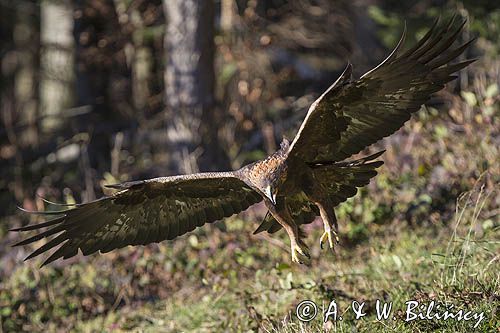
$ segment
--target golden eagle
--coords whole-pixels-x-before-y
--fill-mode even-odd
[[[173,239],[198,227],[238,213],[263,200],[270,212],[255,232],[267,231],[271,233],[283,227],[290,238],[292,261],[299,262],[309,255],[300,226],[312,222],[316,216],[321,216],[324,224],[324,233],[320,240],[321,246],[326,241],[331,249],[337,239],[337,223],[333,207],[356,194],[357,188],[368,184],[383,161],[374,161],[383,151],[367,157],[350,161],[344,160],[399,129],[434,93],[442,89],[446,83],[455,78],[454,73],[475,61],[469,60],[451,64],[470,44],[472,40],[456,48],[450,49],[466,22],[453,29],[453,20],[439,28],[438,20],[418,43],[404,52],[400,50],[405,38],[406,28],[396,47],[382,63],[356,80],[351,77],[352,67],[350,63],[341,75],[311,106],[294,140],[290,143],[284,139],[279,150],[266,158],[235,171],[193,174],[136,181],[110,186],[118,191],[113,195],[58,211],[34,212],[29,213],[56,217],[46,222],[17,228],[12,231],[45,230],[16,244],[24,245],[46,238],[52,238],[26,258],[30,259],[58,246],[42,265],[62,257],[66,259],[76,255],[80,249],[85,256],[97,251],[106,252],[129,245],[137,245]]]

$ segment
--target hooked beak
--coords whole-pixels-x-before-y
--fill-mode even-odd
[[[270,186],[267,186],[265,189],[264,193],[269,200],[270,200],[273,205],[276,205],[276,194],[273,194]]]

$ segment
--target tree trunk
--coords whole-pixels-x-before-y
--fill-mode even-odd
[[[236,1],[234,0],[221,0],[220,23],[220,28],[223,32],[227,33],[231,33],[233,29],[234,21],[237,15]]]
[[[167,131],[171,159],[169,163],[174,171],[188,173],[202,169],[209,170],[221,165],[221,154],[217,141],[216,112],[214,106],[214,2],[210,0],[203,1],[193,0],[164,0],[165,17],[167,21],[165,39],[166,58],[165,81],[165,92]]]
[[[41,99],[40,111],[42,118],[42,132],[49,133],[58,129],[63,125],[63,111],[71,106],[74,74],[73,71],[74,67],[73,54],[74,43],[73,36],[73,13],[71,4],[69,0],[45,0],[41,2],[41,22],[40,26],[41,32],[41,58],[40,101]]]
[[[19,116],[19,126],[22,130],[19,140],[20,147],[30,147],[34,148],[38,142],[37,119],[36,72],[38,61],[38,35],[37,31],[38,24],[37,20],[29,10],[21,7],[16,10],[16,21],[14,31],[14,39],[16,51],[18,55],[19,66],[15,76],[15,98],[16,112]]]

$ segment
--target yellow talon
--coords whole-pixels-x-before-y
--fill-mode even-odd
[[[292,258],[292,262],[297,262],[295,263],[303,264],[303,262],[304,261],[300,260],[299,255],[300,255],[309,259],[310,259],[310,255],[307,249],[307,247],[302,247],[296,244],[294,244],[291,246]]]
[[[328,239],[329,247],[332,249],[334,249],[334,244],[333,240],[335,239],[336,242],[339,243],[339,239],[337,234],[335,231],[331,230],[325,230],[320,239],[320,246],[322,250],[323,248],[323,244],[324,244],[326,239]],[[334,238],[333,236],[334,234]]]
[[[298,257],[296,252],[292,252],[292,262],[295,262],[299,264],[302,264],[302,260],[301,262],[300,259]]]

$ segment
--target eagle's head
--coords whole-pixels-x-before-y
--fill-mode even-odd
[[[279,193],[278,193],[281,186],[287,178],[287,174],[288,166],[286,161],[289,147],[289,140],[283,139],[280,149],[265,159],[258,162],[250,166],[249,177],[253,185],[266,197],[274,204],[276,203],[276,198]]]
[[[287,169],[288,171],[287,163],[283,160],[284,161],[275,160],[276,165],[273,165],[273,168],[270,168],[269,172],[264,178],[261,186],[261,190],[271,202],[275,205],[276,203],[276,198],[279,194],[280,189],[282,184],[283,184],[287,177]]]

